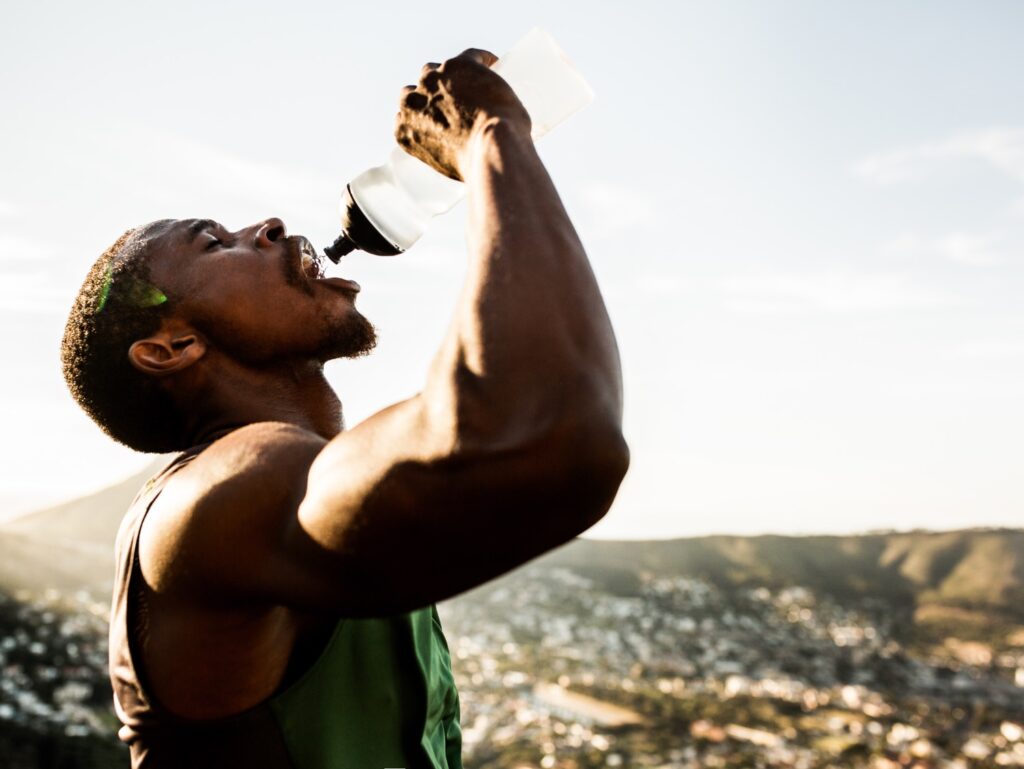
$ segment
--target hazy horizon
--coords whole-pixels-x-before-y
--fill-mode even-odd
[[[711,531],[695,534],[661,537],[630,537],[627,532],[609,535],[597,527],[585,533],[582,538],[610,541],[647,542],[714,537],[738,536],[752,538],[766,536],[801,537],[840,536],[874,536],[878,535],[924,533],[935,534],[952,533],[962,531],[1024,531],[1024,526],[990,526],[980,525],[952,529],[944,528],[939,529],[923,527],[875,529],[840,531],[795,531],[782,533],[769,530],[744,532],[740,534],[724,531]],[[107,492],[121,484],[126,483],[140,473],[134,473],[108,486],[82,495],[11,515],[0,514],[0,527],[5,523],[20,519],[26,519],[37,514]],[[164,460],[152,463],[156,466],[163,464]]]

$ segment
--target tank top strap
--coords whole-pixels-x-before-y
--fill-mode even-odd
[[[115,545],[116,568],[110,615],[109,654],[110,675],[114,690],[114,709],[124,725],[122,732],[135,730],[153,716],[154,704],[146,697],[133,662],[131,647],[132,617],[129,612],[132,584],[132,576],[138,555],[137,550],[141,528],[145,517],[171,477],[190,462],[212,443],[211,441],[190,448],[177,455],[162,469],[148,480],[135,496],[120,525]]]

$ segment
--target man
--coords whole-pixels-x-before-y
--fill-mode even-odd
[[[111,628],[111,674],[123,740],[131,746],[133,767],[267,767],[381,769],[388,767],[461,767],[458,699],[434,603],[489,580],[578,535],[606,513],[626,470],[629,455],[621,435],[621,373],[613,332],[585,253],[530,140],[530,119],[509,87],[488,68],[496,58],[473,48],[442,64],[425,65],[419,85],[404,88],[395,134],[406,150],[468,186],[470,268],[450,331],[433,361],[423,391],[344,432],[341,405],[322,373],[325,360],[368,353],[375,341],[372,327],[356,309],[357,284],[323,276],[309,245],[274,218],[233,233],[209,220],[160,221],[127,233],[94,265],[69,319],[62,352],[65,375],[78,402],[113,437],[142,451],[183,452],[141,491],[121,526]]]

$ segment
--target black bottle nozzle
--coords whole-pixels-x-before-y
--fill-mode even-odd
[[[402,253],[403,249],[399,248],[378,231],[361,210],[352,195],[351,188],[347,187],[343,198],[344,210],[342,218],[343,233],[323,252],[336,264],[343,255],[357,249],[379,256],[390,256]]]
[[[336,264],[340,261],[341,257],[356,249],[357,245],[343,232],[332,244],[324,249],[324,254]]]

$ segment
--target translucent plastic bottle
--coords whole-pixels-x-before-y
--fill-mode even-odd
[[[424,233],[433,217],[451,209],[466,193],[465,184],[447,177],[407,153],[400,147],[395,147],[385,164],[369,169],[350,182],[340,203],[343,233],[324,253],[336,263],[342,255],[356,249],[379,255],[395,255],[408,249]],[[533,139],[538,138],[593,99],[593,91],[551,37],[541,29],[535,27],[492,66],[512,88],[531,117]]]

